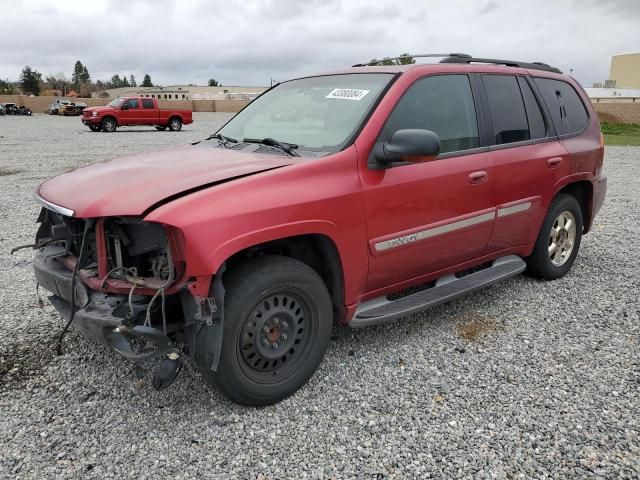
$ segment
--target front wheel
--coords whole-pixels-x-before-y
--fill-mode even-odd
[[[318,367],[326,351],[329,342],[333,318],[332,305],[328,290],[319,275],[307,265],[291,258],[278,256],[264,256],[246,263],[225,275],[224,282],[226,289],[222,347],[218,368],[214,373],[210,368],[215,340],[214,327],[202,326],[196,341],[195,359],[199,369],[206,381],[217,388],[231,400],[246,405],[267,405],[284,399],[304,385]]]
[[[178,118],[172,118],[169,122],[169,129],[172,131],[180,131],[182,127],[182,121]]]
[[[583,225],[583,219],[581,207],[575,197],[562,193],[556,196],[550,206],[541,229],[532,254],[527,260],[528,270],[533,276],[547,280],[553,280],[564,276],[572,266],[578,253],[581,241]]]
[[[112,117],[108,117],[104,119],[103,119],[101,123],[101,129],[105,132],[106,132],[110,133],[115,131],[117,126],[115,119],[111,118]]]

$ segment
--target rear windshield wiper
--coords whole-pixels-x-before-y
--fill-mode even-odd
[[[228,143],[238,143],[238,140],[234,138],[225,136],[219,133],[217,133],[208,137],[206,140],[217,139],[222,146],[226,148],[230,148]]]
[[[275,147],[291,156],[300,157],[300,155],[294,150],[300,147],[297,145],[279,141],[269,137],[261,139],[245,138],[244,137],[243,142],[250,143],[256,143],[263,144],[269,146]]]

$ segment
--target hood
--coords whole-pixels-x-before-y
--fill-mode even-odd
[[[191,145],[122,157],[105,163],[93,164],[53,178],[40,185],[36,193],[40,198],[57,206],[73,210],[76,217],[88,218],[108,216],[138,216],[170,199],[229,180],[297,163],[300,158],[240,152],[226,149]]]
[[[116,108],[107,105],[106,106],[88,107],[83,110],[89,112],[96,111],[100,111],[113,110]]]

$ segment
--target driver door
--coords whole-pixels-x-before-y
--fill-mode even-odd
[[[367,290],[372,291],[417,278],[486,255],[495,216],[492,187],[494,173],[489,154],[480,144],[477,115],[469,77],[465,74],[425,76],[407,89],[391,113],[376,142],[387,142],[398,129],[430,129],[440,137],[441,153],[435,160],[377,170],[368,168],[368,157],[361,160],[370,265]]]
[[[120,119],[119,123],[122,125],[135,125],[140,123],[141,112],[139,106],[139,100],[136,98],[133,98],[126,100],[122,107],[124,107],[120,112]],[[129,106],[127,107],[129,108],[125,107],[125,105]]]

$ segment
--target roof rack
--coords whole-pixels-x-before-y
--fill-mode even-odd
[[[448,54],[428,54],[408,55],[378,60],[367,63],[353,65],[353,67],[374,66],[390,61],[394,62],[393,65],[402,65],[401,60],[408,58],[442,58],[439,63],[455,63],[459,64],[484,63],[502,65],[530,69],[547,71],[561,74],[562,71],[543,62],[524,62],[520,61],[480,58],[472,57],[471,55],[462,53],[450,53]]]
[[[473,63],[483,63],[496,64],[515,67],[538,70],[542,70],[561,74],[562,71],[543,62],[525,62],[510,60],[491,59],[483,58],[476,58],[466,54],[452,54],[447,57],[442,59],[439,63],[464,63],[468,64]]]
[[[458,56],[464,57],[465,56],[469,57],[471,56],[461,53],[446,53],[444,54],[428,54],[406,55],[390,58],[386,58],[365,63],[357,64],[351,66],[353,67],[376,66],[388,61],[396,62],[392,65],[402,65],[401,60],[409,58],[413,59],[418,58],[440,58]]]

